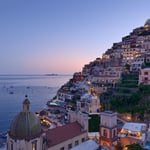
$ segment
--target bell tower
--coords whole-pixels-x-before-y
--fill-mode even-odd
[[[102,146],[106,146],[110,148],[114,145],[118,144],[117,143],[118,136],[117,135],[117,114],[116,112],[108,111],[103,111],[105,112],[101,112],[100,115],[101,120],[100,123],[100,145]]]

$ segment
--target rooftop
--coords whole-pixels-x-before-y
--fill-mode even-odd
[[[81,135],[81,134],[86,132],[87,131],[82,131],[82,129],[81,125],[77,122],[74,122],[63,126],[48,130],[46,133],[47,144],[49,148],[50,147],[51,147],[58,144],[68,140],[74,137]]]
[[[95,150],[99,148],[99,144],[97,143],[93,140],[89,140],[71,149],[72,150]]]
[[[148,70],[146,71],[150,70],[150,67],[146,67],[141,69],[142,70]]]
[[[105,115],[117,115],[117,113],[113,111],[107,110],[105,111],[100,113],[100,114]]]
[[[123,127],[123,129],[125,129],[138,132],[142,131],[143,127],[146,128],[147,127],[145,123],[125,123]]]

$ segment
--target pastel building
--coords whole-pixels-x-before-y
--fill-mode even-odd
[[[143,56],[139,56],[134,58],[132,61],[130,68],[130,71],[135,72],[139,72],[142,67],[142,66],[144,63],[144,58],[145,60],[144,54]]]
[[[69,122],[71,122],[72,123],[77,121],[80,125],[81,124],[83,130],[87,130],[88,132],[88,123],[89,115],[86,113],[84,113],[80,111],[75,111],[69,110],[68,112],[68,116]]]
[[[52,129],[50,129],[46,132],[47,146],[47,150],[69,150],[74,147],[86,141],[87,139],[87,133],[85,129],[84,131],[82,127],[78,122],[74,122],[63,126]]]
[[[23,100],[23,109],[13,120],[10,126],[10,129],[8,133],[7,140],[7,150],[68,150],[86,141],[88,136],[87,132],[80,123],[82,123],[76,121],[63,126],[62,126],[44,131],[42,130],[39,118],[32,112],[30,110],[30,103],[28,99]]]
[[[100,123],[100,144],[101,146],[105,146],[111,149],[113,146],[117,144],[118,135],[117,132],[117,114],[116,112],[108,111],[103,111],[105,112],[101,112],[100,115],[101,120]]]
[[[99,98],[95,95],[89,94],[87,93],[82,96],[80,101],[77,101],[77,110],[82,112],[91,113],[95,113],[99,110],[100,106],[100,102]]]
[[[150,84],[150,68],[144,68],[140,70],[139,79],[139,84],[143,84],[148,85]]]

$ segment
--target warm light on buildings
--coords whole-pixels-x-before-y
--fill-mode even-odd
[[[131,120],[131,116],[127,116],[126,118],[127,120]]]
[[[124,150],[128,150],[128,147],[124,147]]]

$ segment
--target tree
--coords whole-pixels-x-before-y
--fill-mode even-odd
[[[127,64],[126,63],[125,68],[128,72],[130,70],[130,66],[131,65]]]
[[[143,148],[138,144],[133,144],[125,146],[127,147],[127,150],[144,150],[144,148]]]
[[[121,143],[119,141],[115,147],[115,150],[123,150],[123,147]]]

